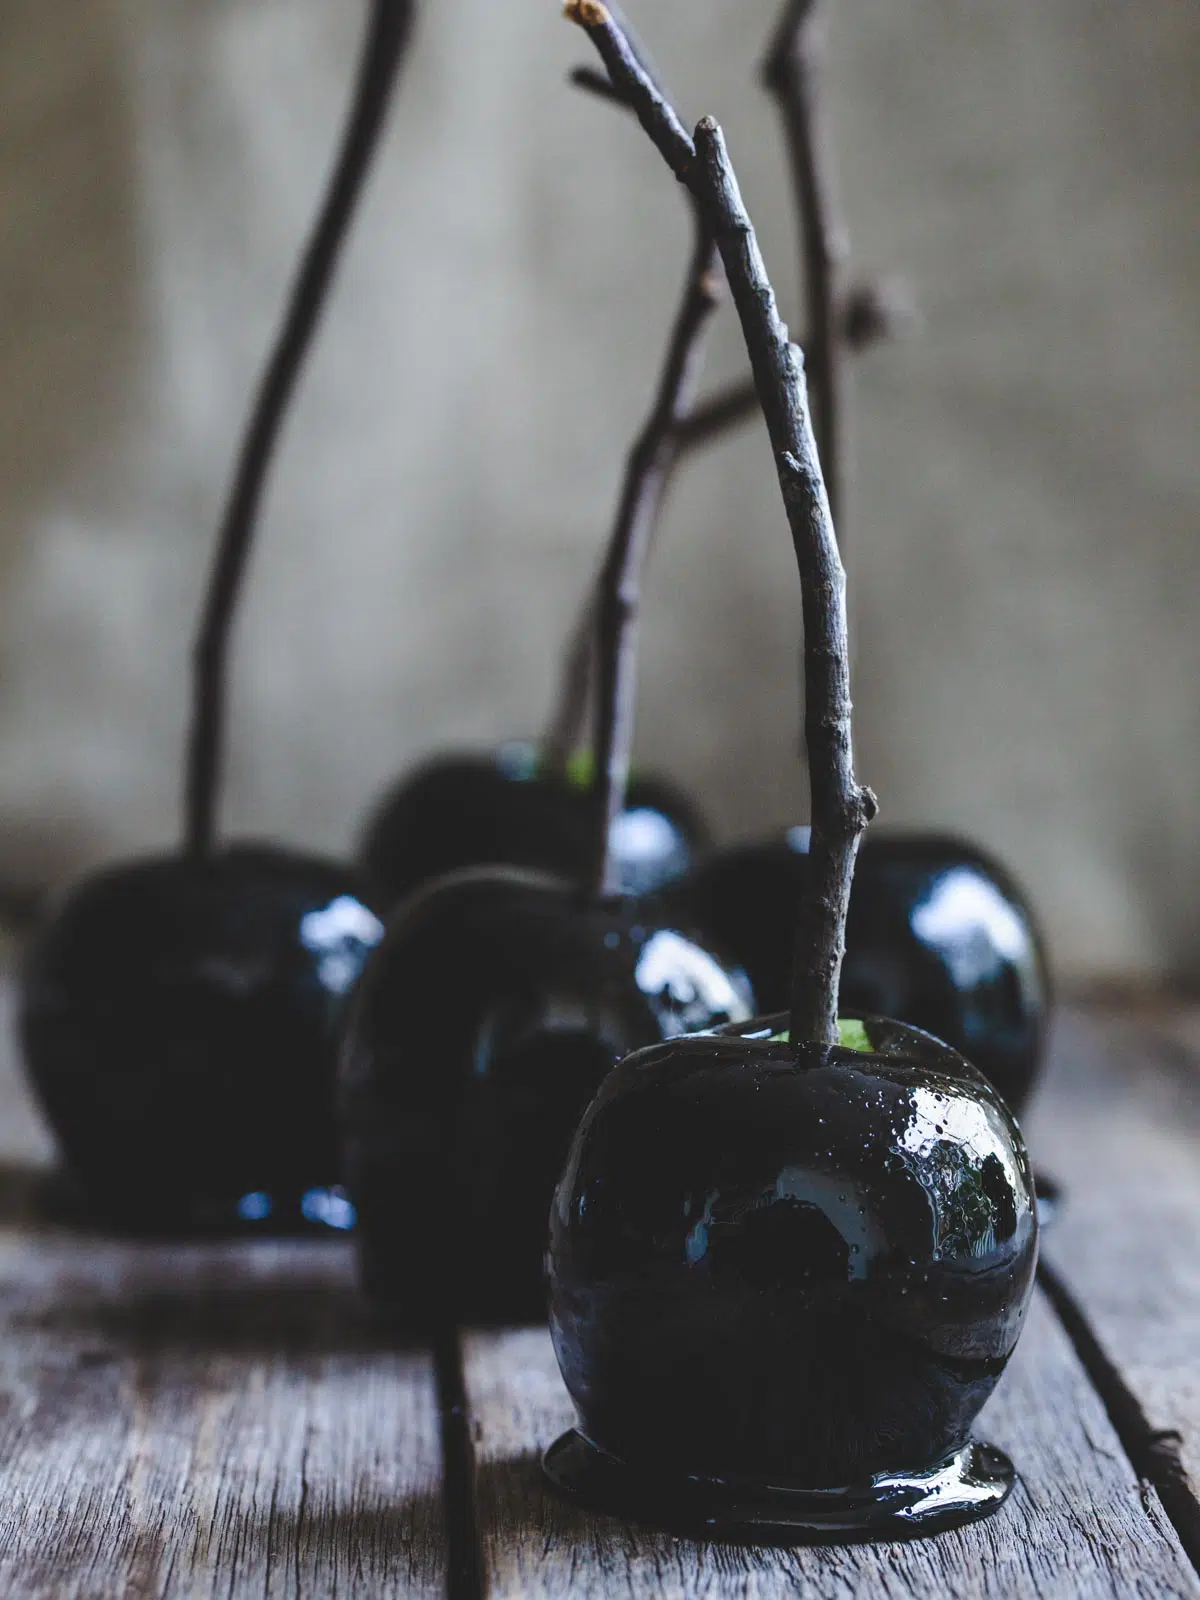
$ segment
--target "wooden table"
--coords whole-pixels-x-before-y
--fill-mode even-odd
[[[990,1522],[909,1545],[763,1550],[690,1543],[573,1512],[543,1489],[538,1452],[572,1419],[544,1328],[462,1333],[460,1352],[393,1349],[370,1332],[354,1296],[352,1254],[344,1243],[294,1241],[144,1246],[54,1229],[36,1220],[36,1192],[53,1155],[16,1073],[5,1014],[0,1089],[0,1589],[4,1597],[281,1596],[651,1596],[909,1600],[914,1597],[1200,1596],[1200,1012],[1162,1006],[1150,1012],[1070,1010],[1059,1019],[1050,1070],[1027,1129],[1039,1164],[1061,1179],[1069,1200],[1043,1247],[1044,1280],[1016,1357],[981,1421],[982,1433],[1015,1455],[1022,1480],[1008,1505]]]

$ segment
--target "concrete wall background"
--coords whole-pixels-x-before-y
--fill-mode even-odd
[[[1178,0],[846,0],[834,9],[830,90],[841,184],[859,271],[896,270],[910,281],[925,323],[919,337],[864,358],[854,383],[852,490],[844,534],[853,587],[861,770],[879,790],[886,820],[962,828],[1002,852],[1032,885],[1066,973],[1190,974],[1200,970],[1195,801],[1200,775],[1200,474],[1197,470],[1200,14]],[[376,786],[426,748],[537,730],[563,632],[610,517],[624,449],[650,392],[686,249],[686,216],[638,129],[562,85],[587,48],[548,0],[441,0],[427,5],[401,103],[275,481],[239,639],[228,827],[342,849]],[[174,833],[189,634],[244,405],[327,165],[362,21],[360,0],[7,0],[0,31],[0,872],[61,876],[108,853],[161,844]],[[675,496],[651,585],[639,743],[647,758],[697,787],[725,835],[746,834],[804,814],[795,747],[798,593],[764,440],[757,426],[688,469]],[[724,122],[782,299],[796,306],[787,191],[773,117],[752,79],[777,0],[632,0],[630,8],[688,113],[713,110]],[[709,362],[713,379],[739,370],[731,312]]]

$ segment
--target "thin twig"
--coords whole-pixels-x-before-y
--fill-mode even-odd
[[[866,284],[840,294],[839,269],[844,251],[842,230],[833,220],[832,186],[823,152],[815,90],[821,50],[817,26],[818,0],[788,0],[763,68],[763,79],[779,102],[785,119],[796,185],[805,285],[814,332],[804,347],[812,373],[813,406],[822,463],[836,522],[843,463],[841,428],[844,351],[860,352],[893,334],[904,313],[884,286]],[[547,771],[564,774],[587,717],[595,654],[596,592],[590,585],[569,635],[556,701],[541,745]],[[701,401],[679,422],[672,470],[687,456],[759,415],[758,396],[752,379],[734,382]],[[604,71],[581,65],[570,73],[571,83],[587,92],[628,109],[629,99]],[[643,47],[634,40],[633,50],[644,68],[646,59]],[[629,29],[618,13],[615,19],[629,40]]]
[[[808,333],[805,349],[811,376],[813,422],[834,523],[841,523],[843,471],[842,398],[844,383],[844,353],[840,311],[842,299],[841,275],[847,252],[846,233],[836,213],[831,167],[819,109],[819,80],[824,51],[822,0],[787,0],[762,69],[762,81],[777,103],[785,130],[798,214],[800,252],[807,307]]]
[[[256,525],[264,487],[286,414],[322,312],[342,248],[378,144],[398,74],[411,34],[416,0],[373,0],[353,97],[336,165],[292,287],[288,304],[247,425],[218,536],[217,550],[193,654],[193,700],[185,770],[184,846],[197,859],[208,855],[213,847],[218,783],[222,767],[226,704],[226,671],[231,627]]]
[[[630,623],[629,694],[636,671],[636,613],[645,565],[661,516],[671,478],[681,456],[692,444],[687,431],[695,395],[690,366],[675,376],[686,387],[672,397],[665,393],[676,351],[672,340],[653,413],[631,451],[617,519],[600,572],[587,591],[569,636],[556,701],[541,744],[543,770],[561,778],[566,772],[586,719],[594,676],[604,677],[600,633],[614,603],[605,592],[614,582],[628,594],[637,593]],[[597,712],[593,739],[598,806],[617,805],[603,832],[606,839],[613,819],[623,810],[628,774],[628,737],[632,729],[632,701],[619,716],[625,731],[616,736],[618,747],[624,739],[623,774],[617,784],[619,803],[604,792],[611,760],[601,747],[609,736],[604,730],[614,710],[603,683],[596,683]],[[720,267],[713,244],[692,200],[695,241],[681,319],[689,304],[694,275],[712,274],[712,293],[719,293]],[[581,66],[571,73],[572,83],[616,105],[629,108],[627,97],[604,73]],[[646,76],[657,83],[642,46],[632,38],[622,19],[619,23]],[[690,334],[698,348],[705,330],[707,312]],[[613,564],[619,559],[628,563],[624,578],[615,578]],[[624,666],[617,672],[620,680],[627,676]],[[677,322],[674,336],[682,336]]]
[[[598,579],[589,583],[574,620],[558,678],[555,701],[539,747],[542,767],[548,775],[560,778],[566,776],[573,754],[579,745],[588,711],[596,650],[596,631]]]
[[[859,354],[903,333],[917,318],[901,284],[887,280],[858,284],[844,295],[838,322],[838,339],[848,352]],[[759,415],[757,392],[752,379],[733,382],[700,401],[679,427],[681,456]],[[807,341],[802,347],[809,365]]]
[[[624,811],[634,726],[638,635],[644,566],[678,451],[678,424],[692,404],[699,375],[705,332],[720,298],[722,279],[720,261],[710,228],[697,211],[693,251],[680,307],[676,316],[653,409],[629,457],[620,504],[597,595],[596,618],[597,687],[594,738],[596,820],[589,886],[599,898],[619,893],[619,873],[611,851],[615,826]]]
[[[644,128],[678,178],[689,186],[713,231],[739,317],[774,455],[803,589],[805,730],[812,800],[811,817],[810,884],[801,907],[790,1024],[792,1042],[837,1043],[837,1000],[851,881],[860,837],[876,810],[874,795],[857,783],[853,765],[845,580],[812,429],[801,352],[789,341],[719,128],[710,117],[698,124],[694,142],[667,101],[644,73],[605,6],[597,0],[568,0],[567,15],[587,30],[613,80],[627,94]]]

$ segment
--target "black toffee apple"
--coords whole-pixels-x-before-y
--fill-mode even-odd
[[[575,879],[585,869],[591,846],[593,800],[591,763],[574,759],[559,771],[532,743],[513,741],[491,751],[446,754],[427,760],[386,794],[366,823],[358,853],[364,883],[373,903],[389,909],[422,885],[446,873],[475,866],[514,865]],[[614,847],[622,893],[639,896],[654,894],[682,879],[697,863],[708,840],[708,830],[695,808],[668,780],[633,773],[624,809],[615,826]]]
[[[612,14],[597,0],[569,0],[568,13],[593,39],[617,90],[628,97],[662,156],[692,193],[722,253],[774,453],[803,588],[805,715],[813,820],[808,886],[800,902],[790,1009],[785,1017],[664,1042],[625,1059],[606,1080],[576,1133],[551,1214],[551,1324],[560,1363],[580,1424],[550,1448],[543,1464],[552,1483],[587,1503],[685,1531],[734,1538],[895,1538],[935,1531],[994,1511],[1012,1487],[1013,1466],[1000,1452],[971,1441],[971,1425],[1014,1348],[1032,1290],[1039,1231],[1027,1156],[1013,1115],[979,1072],[943,1042],[888,1018],[839,1019],[838,988],[855,855],[876,803],[854,776],[844,576],[814,440],[801,360],[783,326],[719,127],[706,118],[691,137],[645,72]]]
[[[719,283],[711,237],[700,227],[651,416],[632,452],[598,590],[598,661],[593,784],[587,789],[587,828],[567,876],[549,877],[507,867],[477,868],[437,879],[400,906],[356,996],[346,1040],[341,1082],[347,1177],[358,1215],[357,1236],[364,1288],[375,1307],[389,1317],[413,1321],[449,1315],[470,1320],[541,1318],[544,1313],[545,1224],[553,1189],[574,1128],[605,1075],[630,1048],[751,1016],[752,998],[744,980],[648,903],[627,895],[620,850],[633,723],[639,590],[648,534],[675,428],[690,406],[701,343],[716,302]]]
[[[1032,908],[1017,882],[993,857],[965,840],[932,832],[870,833],[859,853],[849,907],[841,985],[842,1005],[855,1011],[895,1017],[935,1035],[966,1056],[987,1077],[1018,1115],[1025,1105],[1044,1054],[1049,985],[1044,946]],[[791,930],[809,879],[809,829],[797,827],[774,839],[731,846],[714,852],[678,890],[680,912],[744,966],[763,1012],[784,1009],[789,995]]]
[[[334,1114],[334,1065],[344,1003],[383,927],[355,894],[350,873],[341,865],[275,847],[238,844],[198,860],[185,855],[150,857],[97,872],[76,886],[29,952],[22,983],[21,1036],[30,1076],[91,1219],[141,1232],[349,1225],[353,1213],[341,1192]]]
[[[342,1007],[383,927],[357,895],[355,876],[343,865],[269,845],[216,847],[214,821],[225,720],[225,671],[230,631],[269,466],[380,134],[410,32],[413,0],[374,0],[341,150],[248,424],[223,522],[196,648],[182,850],[112,866],[79,883],[33,942],[22,978],[20,1026],[26,1066],[90,1218],[138,1230],[349,1225],[353,1213],[339,1189],[333,1109],[336,1050]]]
[[[745,982],[682,932],[625,897],[595,901],[563,881],[512,868],[480,868],[452,875],[420,891],[398,911],[359,988],[344,1049],[340,1092],[346,1179],[355,1207],[362,1283],[370,1303],[389,1320],[414,1321],[446,1311],[472,1321],[539,1319],[544,1313],[543,1259],[547,1208],[574,1128],[607,1072],[631,1048],[751,1015],[751,998]]]
[[[788,1045],[785,1016],[747,1036],[684,1038],[631,1055],[609,1075],[576,1136],[551,1216],[551,1328],[562,1375],[579,1411],[579,1429],[550,1450],[546,1470],[567,1491],[687,1532],[714,1531],[725,1537],[931,1532],[957,1522],[1007,1489],[1012,1469],[1000,1455],[970,1441],[970,1426],[1014,1350],[1034,1277],[1037,1228],[1029,1170],[1010,1112],[964,1059],[937,1040],[899,1023],[868,1018],[841,1024],[848,1046]]]

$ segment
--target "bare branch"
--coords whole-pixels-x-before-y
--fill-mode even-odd
[[[557,685],[556,696],[551,715],[539,745],[539,753],[543,770],[552,776],[565,777],[573,754],[580,742],[589,707],[596,647],[596,631],[598,578],[589,583],[569,634]]]
[[[374,0],[360,59],[357,81],[336,165],[292,287],[288,304],[247,425],[218,536],[217,550],[193,654],[193,700],[186,761],[184,800],[184,845],[189,854],[202,858],[211,852],[225,729],[227,661],[231,628],[257,523],[263,491],[286,415],[315,333],[349,228],[381,135],[392,93],[411,36],[416,0]]]
[[[693,254],[670,341],[654,407],[629,457],[622,496],[596,599],[597,690],[594,737],[596,822],[590,887],[599,898],[619,893],[620,881],[611,846],[615,826],[624,811],[634,727],[638,637],[644,568],[678,452],[678,425],[691,407],[699,375],[705,332],[721,296],[722,274],[712,232],[697,215]]]
[[[814,21],[819,0],[788,0],[769,53],[763,74],[784,111],[797,184],[807,296],[819,330],[832,318],[833,330],[815,341],[812,354],[814,410],[827,482],[832,490],[841,473],[840,427],[843,351],[859,352],[894,334],[910,315],[894,285],[869,283],[852,288],[839,302],[834,244],[838,235],[830,223],[829,182],[820,153],[814,91],[818,54]],[[556,702],[542,745],[547,769],[563,773],[587,716],[595,649],[596,593],[590,586],[569,636]],[[741,426],[760,413],[753,380],[736,381],[698,404],[679,424],[672,469],[688,455]],[[581,65],[570,74],[575,86],[628,110],[631,101],[607,73]],[[659,77],[647,69],[644,48],[630,36],[627,24],[609,8],[632,53],[662,94]]]
[[[695,237],[692,262],[654,410],[630,454],[622,497],[603,566],[586,594],[568,640],[555,706],[541,743],[544,771],[564,775],[586,719],[594,672],[598,677],[594,748],[598,802],[607,820],[597,824],[597,853],[624,807],[633,719],[637,621],[643,575],[674,470],[689,441],[686,430],[691,416],[699,351],[710,313],[720,298],[721,270],[716,250],[693,196],[685,190],[693,215]],[[571,82],[622,108],[631,109],[630,99],[604,73],[583,66],[572,71]],[[641,48],[621,23],[627,50],[649,82],[659,84]],[[602,634],[607,626],[616,630],[615,661],[610,661],[615,687],[609,687]],[[593,864],[596,881],[607,870],[597,857]],[[609,592],[614,586],[624,599],[616,602]]]
[[[891,280],[856,285],[844,297],[838,322],[840,338],[851,353],[864,353],[879,343],[904,335],[916,322],[916,314],[903,286]],[[735,429],[759,414],[757,394],[752,379],[734,382],[699,402],[679,429],[681,454],[701,447],[722,434]]]
[[[598,0],[570,0],[566,14],[588,31],[614,82],[628,94],[645,128],[676,175],[689,186],[713,231],[740,319],[761,406],[771,440],[803,588],[805,725],[812,803],[811,879],[800,913],[791,1018],[791,1040],[837,1043],[837,999],[850,888],[859,841],[876,808],[873,794],[857,783],[853,765],[845,580],[811,423],[801,352],[789,341],[718,125],[709,118],[698,124],[694,143],[671,108],[641,70],[608,11]]]
[[[842,417],[844,378],[841,275],[847,252],[846,233],[835,209],[830,161],[819,111],[819,79],[824,53],[822,0],[787,0],[762,70],[763,84],[776,100],[784,127],[798,213],[801,261],[808,317],[806,356],[812,375],[813,421],[834,521],[840,521],[844,459]]]

